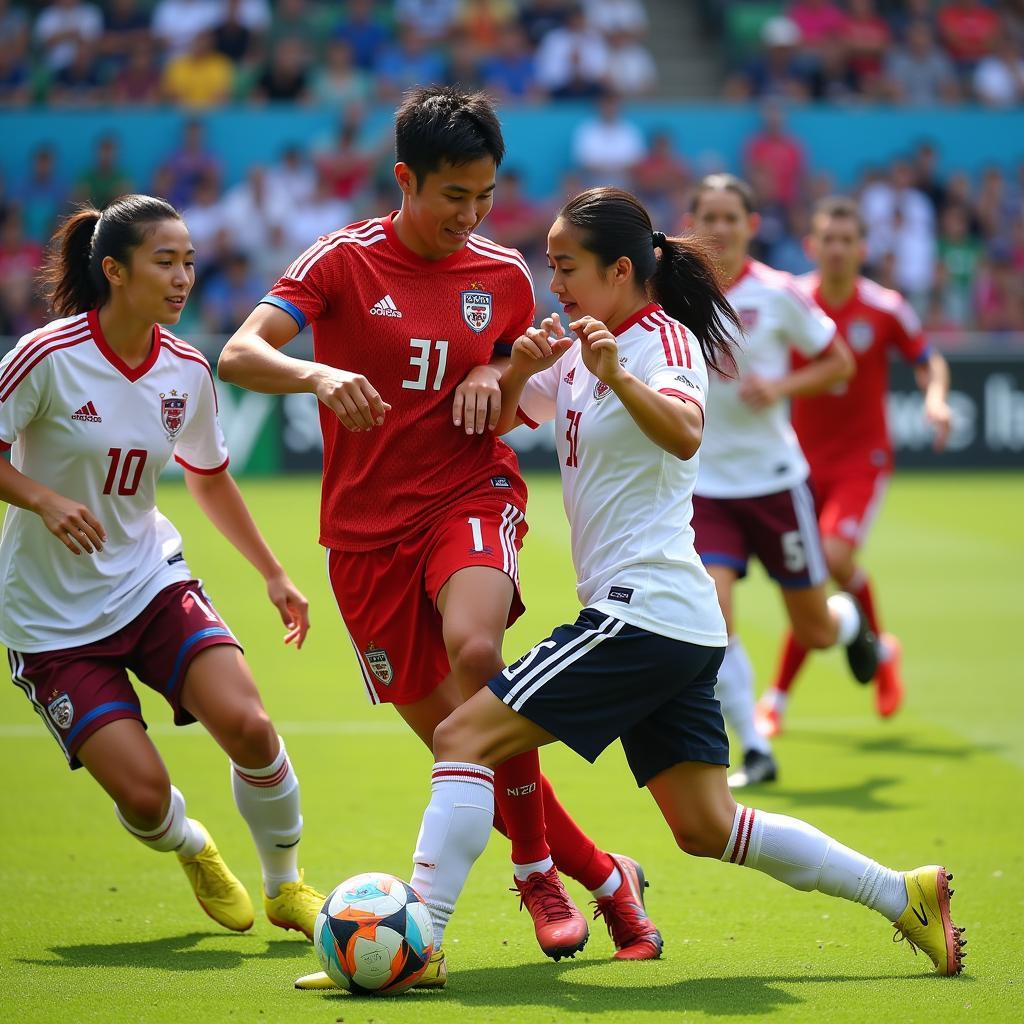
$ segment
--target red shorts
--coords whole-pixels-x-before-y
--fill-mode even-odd
[[[516,586],[507,624],[511,625],[525,610],[519,590],[518,553],[528,528],[520,506],[490,495],[468,498],[424,534],[369,552],[328,551],[328,573],[340,611],[354,647],[370,703],[409,704],[428,696],[451,671],[442,632],[442,618],[436,607],[437,596],[449,578],[460,569],[485,565],[506,573]]]
[[[805,588],[823,584],[828,577],[811,491],[805,482],[789,490],[752,498],[708,498],[695,495],[693,499],[694,513],[692,523],[695,534],[695,547],[705,565],[724,565],[735,568],[741,578],[746,575],[748,559],[753,555],[761,561],[768,574],[785,588]]]
[[[891,474],[887,471],[871,471],[827,480],[813,479],[821,534],[825,537],[834,537],[850,543],[856,548],[862,545],[881,505]]]
[[[13,682],[22,689],[63,750],[72,770],[82,766],[75,755],[84,742],[99,729],[117,719],[136,719],[145,725],[137,696],[126,672],[130,669],[141,682],[163,695],[174,711],[174,723],[184,726],[196,720],[180,703],[181,690],[190,661],[205,648],[225,644],[241,646],[214,609],[198,580],[175,583],[162,590],[134,620],[106,638],[78,647],[35,653],[8,652]]]

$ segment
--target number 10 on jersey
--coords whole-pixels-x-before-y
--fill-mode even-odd
[[[436,361],[436,368],[431,386],[433,390],[440,391],[446,367],[448,348],[448,341],[412,338],[409,343],[414,351],[410,356],[410,365],[417,375],[415,379],[402,381],[402,389],[427,391],[431,363]]]

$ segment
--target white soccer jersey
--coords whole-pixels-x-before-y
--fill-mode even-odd
[[[789,489],[808,479],[809,469],[790,422],[788,402],[778,402],[766,409],[754,409],[740,398],[739,389],[744,374],[749,373],[771,380],[779,380],[789,372],[791,348],[812,359],[826,349],[836,335],[835,324],[796,285],[792,277],[749,259],[727,295],[746,331],[745,337],[736,337],[738,377],[731,379],[716,374],[710,388],[713,399],[705,426],[696,494],[712,498],[755,497]]]
[[[586,369],[577,343],[555,365],[529,379],[520,402],[520,418],[532,426],[553,419],[580,603],[660,635],[707,646],[724,646],[727,638],[713,583],[694,550],[691,498],[700,456],[683,461],[660,448],[646,437],[613,392]],[[657,305],[649,305],[616,330],[621,364],[634,376],[656,390],[704,406],[708,375],[698,343]]]
[[[105,342],[95,310],[53,322],[26,336],[0,362],[0,448],[10,448],[13,467],[60,494],[85,504],[105,528],[108,538],[101,553],[74,555],[47,530],[39,516],[12,506],[8,510],[0,537],[0,641],[16,651],[29,653],[75,647],[111,635],[141,613],[158,592],[170,584],[191,578],[178,532],[154,505],[158,477],[172,455],[189,469],[212,474],[227,468],[228,456],[216,416],[216,397],[210,367],[199,351],[156,326],[150,356],[137,368],[129,368]]]

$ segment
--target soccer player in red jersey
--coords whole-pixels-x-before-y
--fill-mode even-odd
[[[181,216],[163,200],[136,194],[118,199],[101,211],[85,207],[67,219],[53,239],[46,277],[57,319],[25,336],[0,362],[0,451],[12,450],[10,462],[0,457],[0,499],[9,503],[0,544],[0,642],[7,646],[13,682],[25,693],[73,769],[83,767],[106,791],[125,830],[155,852],[175,852],[202,908],[221,925],[241,932],[252,926],[254,917],[250,896],[227,866],[203,825],[187,816],[186,804],[150,738],[128,672],[166,699],[179,726],[199,721],[230,757],[234,799],[251,832],[262,865],[265,911],[272,924],[311,936],[324,897],[304,882],[296,861],[302,826],[298,780],[236,640],[185,561],[180,534],[155,506],[156,481],[172,456],[185,468],[186,485],[205,515],[266,580],[268,596],[289,629],[284,641],[301,647],[308,628],[307,605],[262,538],[231,475],[217,416],[213,372],[200,352],[165,329],[178,321],[194,282],[194,250]]]
[[[876,708],[886,718],[899,709],[904,691],[899,673],[900,647],[895,637],[884,634],[868,575],[856,558],[876,514],[892,471],[893,455],[885,414],[890,354],[895,351],[913,365],[917,384],[924,393],[924,414],[934,429],[934,448],[943,450],[952,424],[948,402],[949,372],[945,358],[929,348],[915,312],[899,294],[859,275],[866,254],[864,226],[856,204],[846,197],[822,199],[813,216],[807,247],[819,270],[800,278],[800,285],[835,322],[857,361],[855,377],[830,393],[792,400],[792,422],[810,466],[826,560],[831,577],[842,590],[855,594],[875,633],[881,638],[880,663],[875,678]],[[786,639],[774,685],[763,696],[757,707],[758,728],[768,736],[779,733],[788,694],[808,652],[789,634]]]
[[[525,531],[526,490],[514,454],[493,432],[500,410],[498,379],[511,345],[534,321],[533,283],[522,255],[475,233],[491,207],[497,170],[505,151],[500,126],[487,98],[447,87],[412,90],[396,114],[396,178],[402,193],[401,210],[324,235],[293,264],[224,348],[218,370],[223,378],[264,393],[316,393],[324,439],[324,475],[320,541],[327,549],[331,582],[372,703],[390,702],[429,748],[437,725],[502,667],[503,630],[523,612],[516,561]],[[541,948],[555,959],[583,948],[588,925],[565,893],[557,868],[577,879],[600,899],[613,896],[610,925],[620,958],[644,959],[659,955],[660,943],[636,893],[636,862],[598,850],[560,806],[532,751],[509,762],[498,777],[498,816],[511,837],[517,889],[534,919]],[[309,322],[313,325],[315,362],[290,358],[279,351]],[[434,967],[443,984],[443,963]]]

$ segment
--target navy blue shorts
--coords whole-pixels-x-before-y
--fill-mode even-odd
[[[584,608],[575,624],[558,626],[548,638],[488,682],[489,688],[512,709],[528,718],[592,763],[615,740],[619,738],[639,787],[674,764],[692,761],[729,765],[729,747],[720,705],[714,689],[725,648],[701,646],[652,633],[591,608]]]

